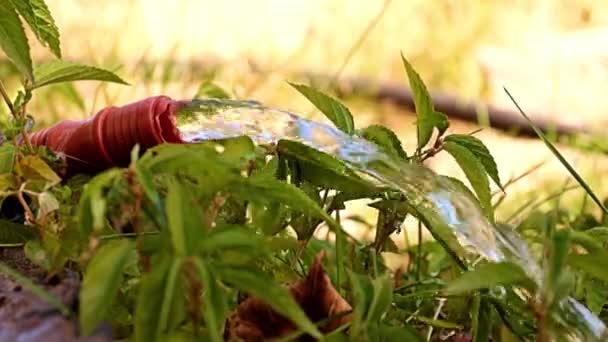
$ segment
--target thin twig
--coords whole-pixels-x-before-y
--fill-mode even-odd
[[[4,101],[9,109],[10,113],[16,118],[17,117],[17,113],[16,113],[9,96],[2,82],[0,80],[0,93]]]

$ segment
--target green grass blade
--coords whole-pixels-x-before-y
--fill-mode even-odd
[[[551,142],[547,138],[543,132],[538,128],[537,128],[531,120],[525,113],[507,89],[503,88],[509,97],[515,105],[521,114],[528,122],[535,132],[539,137],[562,164],[584,189],[597,205],[602,209],[604,213],[608,214],[608,209],[604,206],[602,202],[593,191],[590,187],[579,174],[563,156]]]

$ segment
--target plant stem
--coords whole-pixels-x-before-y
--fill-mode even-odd
[[[17,113],[15,111],[11,101],[5,88],[1,80],[0,82],[0,93],[3,99],[12,115],[16,118],[17,117]]]

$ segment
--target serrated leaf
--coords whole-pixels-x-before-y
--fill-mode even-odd
[[[27,155],[20,160],[18,164],[18,171],[20,175],[26,179],[31,180],[40,180],[45,181],[50,186],[55,185],[61,182],[61,178],[54,172],[46,162],[39,157],[34,155]]]
[[[400,141],[396,134],[391,130],[383,126],[379,125],[371,125],[360,131],[360,135],[367,140],[372,142],[381,147],[385,152],[394,157],[400,159],[407,159],[407,154],[403,149]]]
[[[15,160],[16,151],[16,147],[11,144],[7,143],[0,146],[0,174],[9,173],[13,171],[14,164]]]
[[[105,319],[106,319],[119,288],[121,282],[123,270],[134,247],[130,240],[122,239],[118,239],[109,241],[101,246],[90,261],[85,271],[79,298],[79,315],[80,329],[84,335],[88,335],[93,332],[98,325]]]
[[[0,219],[0,246],[5,247],[21,245],[32,239],[36,238],[36,229],[33,227],[11,222],[9,221]]]
[[[448,118],[445,114],[435,111],[433,103],[429,93],[423,81],[413,67],[402,54],[401,57],[408,76],[409,83],[414,97],[414,101],[416,112],[418,118],[417,123],[417,145],[419,150],[428,143],[432,135],[434,127],[438,129],[439,135],[443,134],[449,126]]]
[[[28,41],[23,27],[15,10],[10,1],[0,1],[0,47],[15,66],[28,80],[33,81],[34,79],[32,67],[32,63]]]
[[[337,100],[311,87],[305,85],[290,83],[290,85],[303,95],[330,120],[334,123],[335,126],[344,132],[351,135],[355,132],[355,127],[352,115],[349,109]]]
[[[500,179],[496,162],[488,149],[481,140],[471,135],[456,134],[452,134],[445,137],[444,142],[453,142],[467,148],[479,159],[490,178],[502,189],[503,189]]]
[[[272,200],[280,202],[290,207],[290,208],[324,220],[332,229],[341,229],[339,224],[330,216],[313,200],[309,197],[300,189],[291,184],[286,183],[270,177],[257,175],[247,178],[243,178],[239,184],[235,184],[233,191],[245,199],[255,202]]]
[[[291,295],[287,289],[275,283],[273,279],[254,269],[228,266],[217,269],[217,273],[222,280],[243,291],[247,292],[271,306],[277,312],[290,320],[300,329],[316,338],[320,338],[321,334],[317,328],[310,320]]]
[[[458,144],[451,142],[446,142],[443,146],[444,150],[451,154],[464,172],[475,192],[483,210],[487,217],[493,220],[493,210],[491,202],[491,193],[488,178],[485,170],[480,160],[476,158],[474,154],[466,148]]]
[[[88,80],[93,80],[111,82],[127,85],[129,84],[112,72],[110,71],[95,67],[75,63],[62,60],[55,60],[43,64],[37,67],[34,71],[35,82],[30,85],[30,89],[38,88],[46,85],[65,82]]]
[[[534,288],[534,283],[518,265],[508,262],[502,262],[500,263],[485,263],[478,266],[474,269],[463,274],[458,278],[449,283],[445,290],[449,294],[461,294],[481,289],[486,289],[501,285],[522,285],[530,288]]]
[[[60,39],[60,34],[48,7],[43,0],[9,0],[28,24],[41,44],[50,48],[50,49],[56,57],[61,58]]]

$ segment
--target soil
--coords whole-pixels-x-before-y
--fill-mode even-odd
[[[111,341],[111,330],[107,327],[102,327],[91,336],[85,337],[79,336],[77,319],[65,317],[57,308],[43,300],[14,280],[0,273],[0,342],[36,342],[40,341],[51,342],[69,342],[73,341],[100,342]],[[80,284],[80,279],[76,273],[67,271],[45,280],[45,271],[32,263],[25,257],[21,248],[1,248],[0,253],[0,260],[47,290],[75,312],[78,306],[78,292]]]

